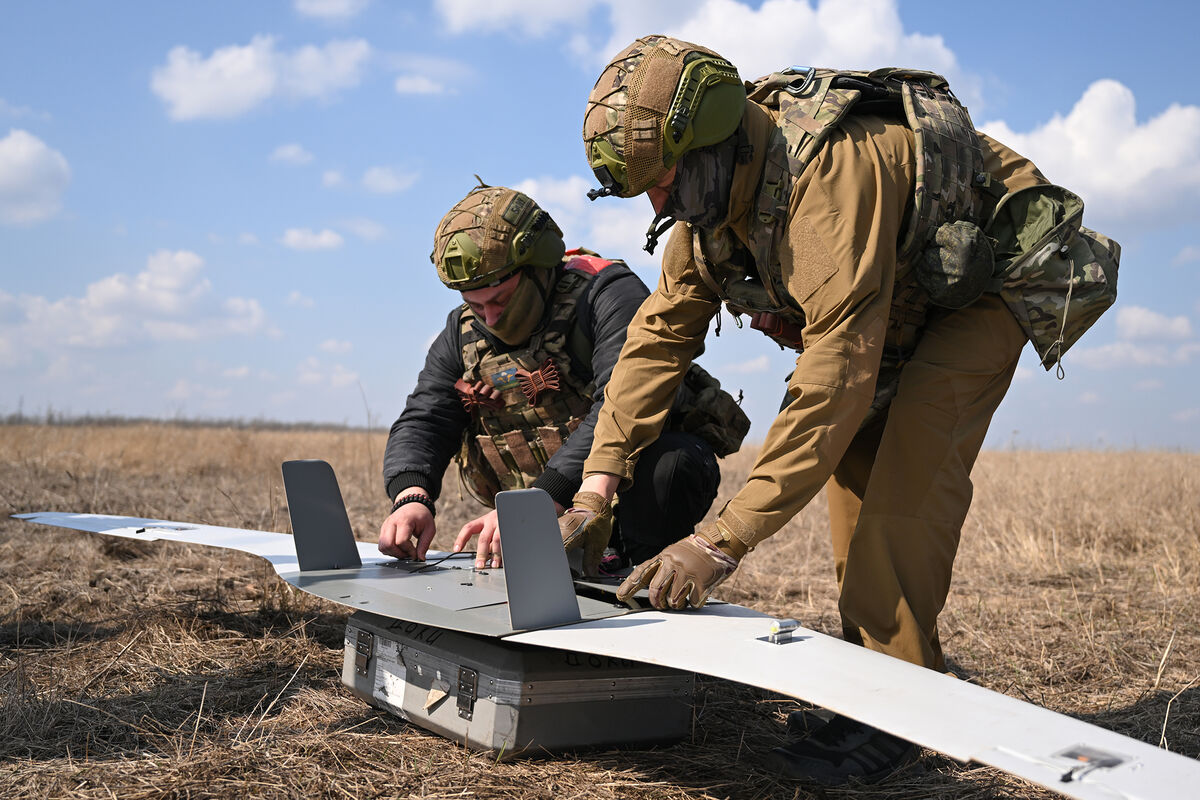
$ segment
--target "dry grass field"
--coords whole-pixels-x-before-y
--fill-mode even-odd
[[[1052,796],[999,773],[926,753],[921,763],[881,785],[815,793],[803,784],[776,780],[758,770],[760,754],[781,740],[784,716],[794,702],[716,679],[699,681],[693,735],[684,743],[655,750],[606,750],[497,763],[361,704],[339,685],[344,610],[291,589],[254,557],[171,543],[144,544],[31,525],[6,515],[38,510],[114,513],[282,531],[289,529],[278,464],[288,458],[324,458],[335,466],[358,537],[372,540],[386,507],[378,472],[384,441],[382,433],[213,429],[165,425],[89,427],[0,425],[0,669],[0,797],[169,797],[672,798],[1031,798]],[[976,466],[976,502],[965,526],[952,594],[941,620],[944,645],[956,671],[980,684],[1195,757],[1200,751],[1200,455],[1158,452],[989,452]],[[718,595],[835,635],[839,630],[823,500],[819,501],[750,557]],[[452,470],[440,506],[440,547],[474,509],[460,497]],[[752,452],[724,460],[726,498],[747,472]]]

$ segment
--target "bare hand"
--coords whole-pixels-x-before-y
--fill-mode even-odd
[[[378,549],[382,553],[393,557],[423,560],[436,532],[436,524],[432,513],[421,503],[411,502],[403,505],[390,514],[381,526]]]
[[[471,538],[477,536],[475,568],[482,569],[489,565],[494,568],[500,568],[502,564],[501,546],[497,512],[493,510],[483,516],[469,522],[461,529],[453,545],[452,552],[461,552]]]

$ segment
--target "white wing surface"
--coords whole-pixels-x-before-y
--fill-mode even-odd
[[[53,526],[145,541],[164,540],[203,545],[243,552],[263,558],[272,564],[278,574],[282,575],[299,571],[299,564],[292,536],[275,532],[241,529],[164,520],[95,514],[78,514],[59,512],[38,512],[13,516],[32,522]],[[358,541],[357,546],[363,564],[378,564],[393,560],[379,553],[375,544]]]
[[[768,640],[773,618],[741,606],[722,604],[690,612],[647,612],[516,634],[509,641],[635,660],[719,677],[796,697],[869,724],[960,760],[988,764],[1067,796],[1084,800],[1179,800],[1200,793],[1200,762],[1058,713],[799,627],[788,642],[774,644]]]
[[[714,603],[696,612],[646,611],[624,615],[609,602],[578,596],[583,621],[514,633],[507,606],[514,587],[505,585],[504,570],[479,571],[402,563],[399,569],[370,543],[356,543],[362,567],[301,571],[292,535],[159,520],[91,514],[39,513],[16,515],[32,522],[149,541],[170,540],[236,550],[265,558],[286,582],[335,602],[400,619],[505,638],[520,643],[629,659],[715,676],[796,697],[872,725],[957,759],[988,764],[1067,796],[1084,800],[1167,800],[1195,796],[1200,785],[1200,762],[1058,713],[799,627],[785,643],[769,641],[774,618],[740,606]],[[519,537],[551,541],[562,556],[552,509],[539,516],[533,506],[512,517],[505,535],[511,545]],[[519,590],[536,602],[541,589],[524,585]],[[308,536],[320,542],[324,528],[319,525]]]

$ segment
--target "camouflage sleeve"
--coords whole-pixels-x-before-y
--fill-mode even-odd
[[[865,116],[845,121],[799,177],[792,193],[788,225],[780,251],[782,279],[805,313],[804,346],[788,385],[789,399],[767,432],[758,460],[744,485],[722,514],[730,524],[748,532],[753,544],[773,534],[806,505],[827,481],[857,431],[872,400],[886,331],[896,266],[896,245],[914,181],[912,137],[904,126]]]
[[[460,446],[463,432],[470,420],[454,388],[463,371],[461,352],[458,343],[459,310],[455,309],[448,318],[446,327],[435,340],[430,348],[414,389],[407,399],[404,410],[391,427],[384,455],[383,470],[384,485],[389,498],[411,486],[421,486],[436,500],[440,491],[443,474]]]
[[[603,473],[619,476],[624,487],[631,482],[638,455],[642,449],[656,440],[672,405],[680,382],[692,360],[702,348],[710,321],[719,309],[719,300],[703,282],[693,260],[690,228],[683,224],[676,224],[664,253],[662,272],[658,286],[640,307],[629,326],[626,340],[604,394],[604,403],[599,414],[590,455],[584,465],[584,474]]]
[[[639,307],[649,294],[649,290],[637,275],[623,264],[614,264],[602,271],[593,281],[579,307],[578,318],[587,325],[586,336],[592,343],[591,370],[596,391],[594,404],[579,426],[549,461],[545,470],[533,483],[533,487],[545,489],[561,505],[568,507],[582,480],[584,462],[592,446],[594,430],[604,401],[603,392],[609,381],[625,341],[628,327]]]

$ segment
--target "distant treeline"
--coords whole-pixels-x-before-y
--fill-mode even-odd
[[[43,413],[31,414],[20,411],[0,415],[0,425],[96,426],[164,426],[195,428],[227,428],[254,430],[307,431],[327,431],[368,430],[365,426],[324,422],[290,422],[258,418],[189,418],[179,417],[165,418],[138,417],[107,414],[87,414],[79,415],[48,410]]]

